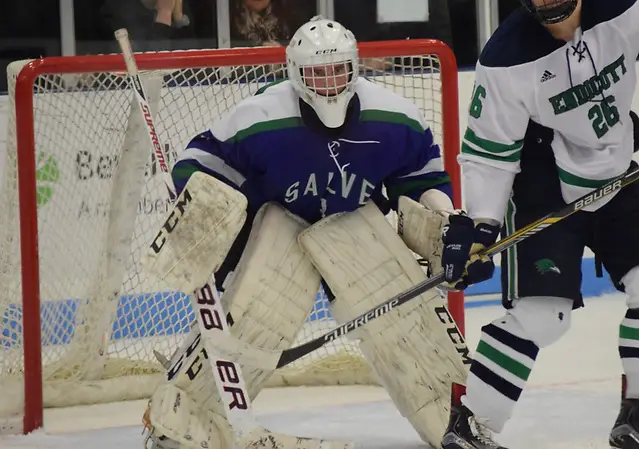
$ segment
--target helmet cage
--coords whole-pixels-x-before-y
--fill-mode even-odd
[[[354,94],[354,86],[358,76],[359,67],[357,50],[339,51],[332,49],[318,50],[314,54],[301,58],[288,58],[288,73],[301,98],[314,109],[321,121],[328,127],[338,127],[344,122],[348,105]]]
[[[575,10],[577,6],[578,0],[544,0],[543,6],[537,6],[533,4],[532,0],[520,0],[524,7],[538,19],[542,23],[547,25],[561,22],[567,19]]]
[[[334,62],[325,57],[318,58],[317,62],[313,62],[311,57],[310,64],[305,64],[299,67],[299,71],[302,85],[311,92],[321,96],[330,97],[337,96],[352,86],[357,73],[353,71],[353,61],[349,59],[344,59],[337,54]]]

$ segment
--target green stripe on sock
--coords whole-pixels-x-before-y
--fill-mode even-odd
[[[484,356],[499,366],[522,380],[526,381],[532,370],[525,365],[510,357],[491,346],[484,341],[480,341],[476,351]]]
[[[619,337],[624,339],[635,340],[639,340],[639,329],[626,326],[622,325],[620,325],[619,333]]]

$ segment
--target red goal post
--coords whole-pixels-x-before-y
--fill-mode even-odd
[[[12,63],[8,68],[10,108],[5,171],[0,192],[0,201],[9,217],[0,230],[0,250],[5,251],[0,262],[4,292],[0,293],[0,397],[10,405],[0,408],[0,430],[25,433],[42,426],[43,407],[67,404],[63,399],[81,391],[82,381],[107,380],[107,391],[116,379],[146,376],[153,370],[152,348],[160,344],[168,356],[177,347],[180,330],[155,321],[144,321],[141,311],[156,305],[161,316],[163,307],[179,308],[164,294],[146,292],[148,285],[137,271],[136,253],[149,242],[147,237],[166,208],[155,182],[146,141],[138,138],[123,57],[117,54],[50,58]],[[180,151],[189,139],[243,98],[280,75],[285,58],[284,48],[238,48],[232,49],[159,52],[135,55],[140,70],[157,89],[150,88],[162,142],[168,142],[173,152]],[[455,207],[461,207],[460,170],[456,160],[459,149],[458,79],[455,58],[450,48],[435,39],[361,43],[359,47],[365,76],[417,102],[443,150],[444,164],[452,179]],[[126,184],[121,177],[142,178],[145,184],[131,189],[136,198],[133,209],[122,212],[115,205],[116,192]],[[464,326],[463,294],[451,293],[448,306],[463,333]],[[133,147],[142,155],[143,172],[123,174],[118,162],[129,156],[140,168],[140,160],[126,152]],[[341,348],[315,356],[319,359],[347,355],[347,361],[337,366],[349,370],[357,349]],[[129,390],[140,389],[136,385],[109,399],[79,397],[68,404],[129,399]],[[129,246],[114,257],[115,235],[129,236]],[[308,320],[314,326],[329,316],[325,312]],[[80,372],[60,371],[62,367],[88,367]],[[172,341],[157,341],[158,334],[171,335]],[[52,393],[68,380],[69,388]],[[106,374],[115,359],[118,367]],[[302,360],[304,367],[318,360]],[[81,204],[71,198],[84,195]],[[127,222],[135,222],[135,229],[128,229]],[[121,367],[134,359],[134,367]],[[25,394],[14,394],[18,385]],[[112,262],[120,260],[123,270]],[[309,378],[299,377],[298,384]]]

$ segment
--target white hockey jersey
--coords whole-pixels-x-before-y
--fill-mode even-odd
[[[632,122],[629,114],[636,85],[636,61],[639,50],[639,3],[635,0],[582,0],[582,25],[571,42],[558,41],[526,11],[516,12],[499,27],[485,47],[476,68],[476,80],[468,115],[468,124],[459,158],[464,174],[465,207],[472,218],[489,218],[502,222],[515,175],[519,172],[522,151],[535,151],[535,145],[523,142],[530,120],[553,130],[552,148],[555,158],[564,200],[570,202],[628,170],[633,152]],[[593,210],[605,204],[605,199],[585,210]]]

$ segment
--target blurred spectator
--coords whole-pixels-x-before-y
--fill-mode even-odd
[[[111,40],[114,31],[121,28],[127,28],[136,51],[163,50],[169,50],[183,48],[183,44],[175,40],[194,38],[192,15],[189,10],[188,5],[184,0],[106,0],[100,10],[104,26]]]
[[[231,38],[235,45],[244,46],[271,46],[286,45],[296,30],[314,15],[315,7],[315,0],[231,0]]]

